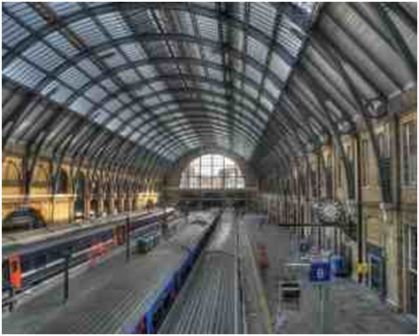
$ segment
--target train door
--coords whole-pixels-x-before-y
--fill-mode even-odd
[[[114,230],[114,241],[115,245],[122,245],[125,241],[125,237],[126,233],[125,226],[121,225],[119,226],[117,226]]]
[[[9,259],[10,284],[16,289],[20,289],[22,285],[22,274],[21,269],[20,258],[17,254],[16,256],[10,256]]]

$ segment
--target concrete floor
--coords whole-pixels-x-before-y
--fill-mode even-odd
[[[288,305],[284,307],[279,298],[279,281],[284,273],[283,267],[286,262],[292,260],[295,256],[292,246],[292,235],[288,229],[275,226],[271,224],[264,224],[263,217],[256,215],[246,215],[243,220],[244,230],[249,238],[254,252],[259,244],[266,244],[270,266],[262,278],[266,298],[269,308],[273,332],[280,333],[320,333],[318,315],[316,315],[316,292],[312,284],[307,281],[307,273],[302,272],[302,294],[299,306]],[[350,280],[340,278],[331,283],[329,293],[330,300],[328,305],[324,333],[372,333],[376,334],[405,333],[416,334],[417,325],[403,315],[395,313],[382,303],[377,296],[369,289]],[[282,322],[279,327],[274,326],[279,311],[282,316]],[[253,332],[250,327],[249,333]]]

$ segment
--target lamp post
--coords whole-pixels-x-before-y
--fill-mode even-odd
[[[130,259],[130,219],[129,215],[127,215],[126,220],[126,231],[125,229],[126,237],[126,261],[127,263]]]

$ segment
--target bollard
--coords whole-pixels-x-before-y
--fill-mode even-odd
[[[69,272],[71,256],[71,252],[69,251],[65,252],[64,253],[64,286],[63,295],[64,303],[66,303],[68,301],[69,297]]]

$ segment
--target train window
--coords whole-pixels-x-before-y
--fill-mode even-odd
[[[5,283],[9,282],[10,274],[9,266],[8,263],[9,263],[8,260],[4,260],[2,263],[2,275],[3,283]]]

